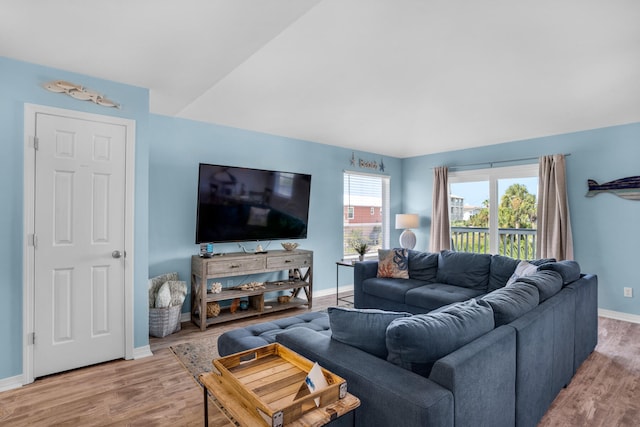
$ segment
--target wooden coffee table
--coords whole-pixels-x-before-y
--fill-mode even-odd
[[[322,426],[350,412],[360,405],[359,399],[347,392],[347,383],[344,379],[325,369],[320,368],[327,383],[325,387],[310,393],[305,383],[305,376],[309,383],[313,384],[307,376],[314,363],[278,343],[275,343],[213,360],[213,372],[201,374],[199,379],[204,391],[205,426],[208,424],[208,392],[212,395],[219,409],[232,420],[243,426],[260,426],[279,427],[284,425],[291,426]]]

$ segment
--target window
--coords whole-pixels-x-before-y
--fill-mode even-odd
[[[499,254],[515,258],[528,259],[535,259],[538,171],[538,164],[497,168],[449,173],[450,220],[453,249],[466,252]]]
[[[389,220],[389,176],[367,174],[345,171],[343,179],[344,188],[343,193],[344,206],[343,243],[343,259],[354,258],[358,255],[352,247],[353,241],[365,241],[369,246],[367,253],[376,254],[378,249],[388,247],[390,231]],[[379,215],[374,214],[378,211]]]
[[[291,198],[293,190],[293,186],[294,176],[292,173],[279,172],[277,173],[276,188],[275,192],[279,195],[286,198]]]

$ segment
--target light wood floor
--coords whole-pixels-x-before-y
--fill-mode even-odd
[[[223,330],[231,329],[254,322],[260,322],[275,318],[271,315],[228,324],[217,325],[202,333],[191,323],[183,323],[183,331],[162,339],[152,338],[150,343],[154,356],[134,361],[119,360],[38,379],[34,383],[15,390],[0,393],[0,426],[166,426],[200,426],[203,421],[203,401],[201,389],[167,348],[173,344],[219,334]],[[569,386],[561,392],[541,422],[539,427],[572,426],[640,426],[640,325],[608,319],[599,318],[599,344],[595,351],[581,367]],[[223,415],[210,405],[209,425],[216,427],[230,425]],[[314,298],[314,309],[334,305],[335,297]],[[274,314],[280,318],[293,315],[295,310]]]

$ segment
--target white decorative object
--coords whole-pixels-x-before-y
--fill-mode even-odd
[[[396,220],[395,229],[404,229],[400,237],[399,241],[402,248],[411,249],[415,248],[416,242],[416,236],[410,229],[419,227],[419,218],[418,214],[396,214]]]
[[[158,291],[155,302],[155,308],[166,308],[170,306],[171,300],[171,292],[169,282],[165,282]]]
[[[60,80],[57,81],[49,82],[43,85],[45,89],[55,93],[64,93],[76,99],[86,101],[91,101],[97,104],[107,107],[121,108],[119,104],[106,98],[102,95],[96,92],[88,90],[80,85]]]
[[[170,281],[166,282],[169,286],[171,299],[169,306],[173,307],[174,306],[181,306],[186,298],[187,290],[187,286],[185,281]]]
[[[211,291],[214,293],[220,293],[222,290],[222,283],[218,282],[214,282],[211,286]]]

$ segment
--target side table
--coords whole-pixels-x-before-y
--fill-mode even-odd
[[[341,260],[340,261],[336,261],[336,305],[339,306],[339,302],[342,300],[344,302],[353,302],[339,297],[339,273],[340,267],[345,267],[354,268],[355,263],[351,261],[347,261]]]

